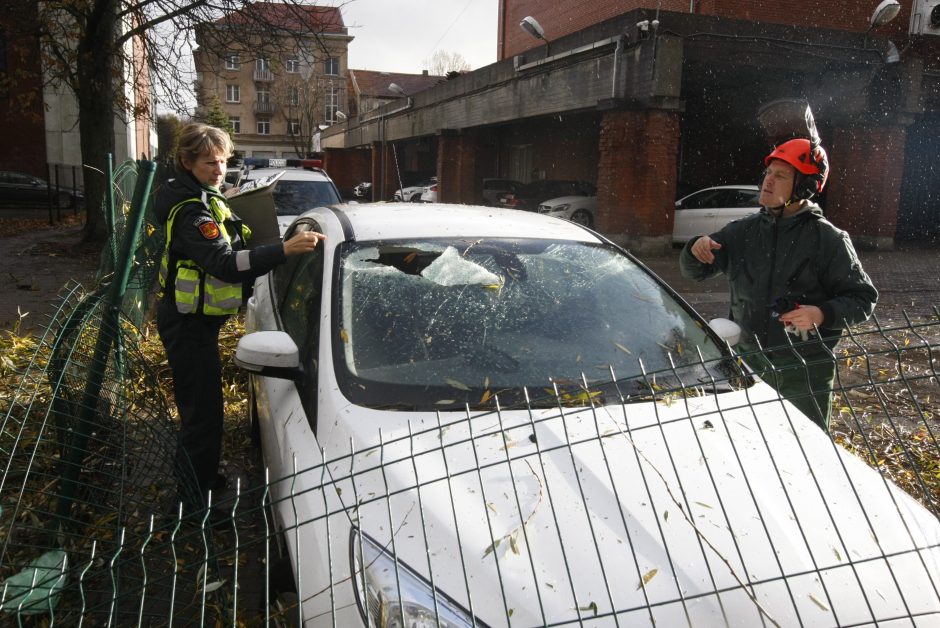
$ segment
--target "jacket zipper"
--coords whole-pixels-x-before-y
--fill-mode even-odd
[[[772,294],[773,280],[776,263],[776,255],[778,236],[778,217],[773,215],[771,254],[771,263],[768,278],[767,295],[765,300],[765,304],[771,304],[774,298]],[[769,316],[763,316],[763,330],[764,328],[763,338],[760,339],[762,346],[766,349],[766,344],[769,340]]]

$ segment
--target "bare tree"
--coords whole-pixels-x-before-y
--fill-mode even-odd
[[[469,63],[458,52],[450,52],[442,50],[436,50],[427,61],[427,66],[430,74],[443,76],[453,72],[462,72],[471,70]]]
[[[253,41],[270,42],[276,47],[291,38],[318,39],[325,28],[316,11],[339,11],[304,4],[302,0],[281,0],[280,4],[289,7],[290,19],[285,20],[283,13],[274,20],[265,3],[252,3],[238,0],[49,0],[40,3],[22,2],[5,2],[6,10],[23,11],[23,19],[16,21],[22,29],[21,35],[38,35],[43,56],[43,80],[48,84],[64,86],[74,94],[78,103],[80,141],[82,162],[93,170],[86,169],[85,190],[87,213],[84,236],[87,241],[101,241],[106,233],[100,209],[108,184],[103,175],[96,175],[94,168],[101,169],[108,154],[115,151],[113,127],[115,115],[128,119],[153,119],[152,101],[145,97],[129,98],[127,90],[148,86],[161,95],[165,106],[181,113],[188,110],[193,100],[193,74],[190,63],[195,32],[206,25],[227,22],[230,27],[212,28],[204,44],[220,49],[244,41],[247,32]],[[124,83],[129,74],[131,85]]]

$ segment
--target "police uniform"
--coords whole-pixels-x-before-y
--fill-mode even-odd
[[[230,315],[237,313],[253,280],[286,260],[283,245],[276,243],[248,250],[245,246],[251,232],[232,211],[218,190],[202,185],[187,171],[160,188],[155,203],[156,218],[165,224],[166,244],[160,270],[161,293],[157,313],[158,331],[165,348],[173,376],[174,395],[180,419],[176,464],[181,490],[180,497],[188,508],[196,509],[205,506],[207,495],[217,476],[220,459],[224,417],[221,370],[218,342],[220,329]]]

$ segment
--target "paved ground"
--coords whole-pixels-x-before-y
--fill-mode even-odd
[[[51,227],[44,225],[38,230],[0,238],[0,258],[4,261],[0,276],[0,329],[10,329],[18,320],[17,308],[29,314],[22,321],[21,328],[35,330],[44,324],[47,316],[52,313],[58,292],[70,281],[77,281],[90,288],[99,258],[79,247],[81,226],[75,221]],[[913,317],[931,315],[933,306],[940,307],[940,252],[926,245],[901,245],[896,251],[858,252],[864,266],[882,295],[876,313],[882,323],[902,322],[902,309]],[[643,256],[643,261],[708,319],[727,314],[728,296],[725,282],[721,278],[701,283],[685,280],[679,273],[677,247],[669,255]]]

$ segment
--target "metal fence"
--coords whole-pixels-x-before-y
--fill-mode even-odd
[[[150,284],[160,235],[117,218],[114,230],[134,245],[117,249],[110,263],[120,269],[122,254],[135,262],[117,317],[106,290],[70,289],[28,361],[3,366],[18,379],[0,428],[5,464],[0,481],[0,596],[3,621],[15,625],[331,625],[847,626],[886,623],[929,625],[940,620],[940,448],[938,442],[940,312],[887,328],[876,324],[850,330],[833,356],[838,361],[831,434],[824,433],[771,391],[728,369],[728,378],[687,381],[677,368],[599,384],[546,382],[544,389],[525,391],[523,403],[493,409],[419,414],[412,422],[375,433],[369,442],[330,442],[325,430],[319,450],[302,450],[222,492],[214,505],[227,516],[184,517],[178,506],[174,470],[175,426],[160,387],[154,357],[143,353],[142,295]],[[87,382],[100,374],[100,390],[90,396]],[[101,335],[111,339],[102,360]]]

